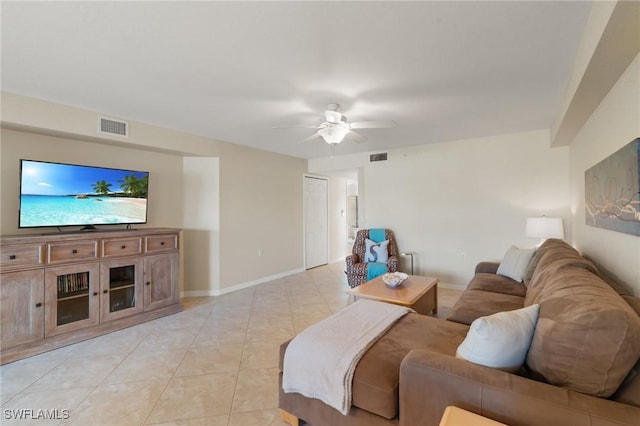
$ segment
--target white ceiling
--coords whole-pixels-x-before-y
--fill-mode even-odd
[[[308,2],[2,2],[2,90],[101,112],[125,119],[150,123],[222,140],[304,158],[327,157],[330,148],[321,140],[300,144],[314,129],[272,129],[273,125],[318,124],[327,103],[339,103],[350,121],[395,120],[396,128],[358,131],[367,141],[357,144],[348,139],[337,147],[336,155],[404,146],[549,128],[557,112],[591,4],[585,1]]]

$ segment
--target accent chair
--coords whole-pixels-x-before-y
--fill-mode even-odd
[[[380,274],[380,270],[381,262],[365,262],[365,257],[367,246],[367,239],[381,244],[383,241],[388,241],[387,249],[388,259],[386,262],[386,270],[383,272],[397,272],[398,266],[398,248],[392,231],[388,229],[362,229],[357,232],[351,255],[346,256],[346,273],[349,287],[354,288]],[[375,273],[374,272],[373,268],[376,268]]]

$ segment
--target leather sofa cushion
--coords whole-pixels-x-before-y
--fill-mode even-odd
[[[482,261],[476,265],[476,267],[474,273],[474,275],[479,273],[483,273],[496,274],[500,264],[500,262]]]
[[[640,359],[630,372],[624,382],[616,392],[611,399],[620,402],[638,407],[640,407]]]
[[[468,326],[431,317],[415,314],[408,314],[402,318],[381,338],[372,346],[362,358],[356,368],[354,375],[352,393],[352,405],[389,419],[395,418],[399,411],[399,383],[400,365],[405,356],[413,349],[428,349],[433,352],[454,356],[456,349],[466,336],[468,330]]]
[[[506,294],[522,297],[525,297],[527,288],[522,284],[512,279],[498,274],[482,273],[477,273],[470,282],[467,287],[468,290],[479,290],[497,293]]]
[[[469,325],[477,318],[494,314],[498,312],[507,311],[518,309],[524,307],[524,297],[508,294],[497,293],[488,291],[472,289],[467,289],[462,294],[447,317],[447,320]],[[497,275],[492,276],[497,278]]]
[[[582,268],[595,274],[599,273],[596,266],[590,261],[583,257],[572,247],[563,241],[551,239],[545,242],[537,251],[532,262],[537,262],[530,281],[527,286],[527,290],[525,306],[539,303],[539,297],[549,280],[554,277],[558,269],[565,266],[570,266]]]
[[[546,253],[551,252],[553,253],[548,259],[568,257],[575,258],[580,256],[578,251],[564,241],[559,239],[547,239],[535,252],[530,261],[526,272],[525,273],[523,282],[528,287],[535,271],[542,258]]]
[[[616,391],[640,356],[640,317],[613,289],[581,264],[570,263],[560,260],[544,269],[552,269],[554,273],[545,277],[546,281],[533,302],[540,304],[539,318],[526,362],[528,367],[545,378],[549,383],[599,397],[609,397]],[[527,307],[529,304],[529,295],[527,295]]]

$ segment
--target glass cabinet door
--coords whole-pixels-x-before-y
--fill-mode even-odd
[[[45,271],[45,293],[46,305],[45,334],[49,336],[97,324],[99,320],[98,309],[99,294],[97,290],[99,262],[89,262],[75,265],[47,267]]]
[[[90,275],[89,271],[80,272],[61,275],[56,276],[57,293],[56,325],[60,326],[74,322],[89,319],[89,285]]]
[[[109,312],[116,312],[125,309],[135,307],[136,302],[135,297],[135,272],[136,268],[134,264],[110,268],[109,273]]]
[[[101,262],[101,320],[110,320],[142,312],[143,308],[142,291],[142,262],[140,258],[126,258],[122,259],[115,259]]]

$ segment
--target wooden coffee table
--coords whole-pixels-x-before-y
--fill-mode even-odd
[[[417,313],[426,315],[432,312],[435,316],[437,313],[437,285],[439,281],[438,278],[410,275],[399,287],[391,288],[385,284],[380,276],[357,287],[347,293],[358,298],[363,298],[381,301],[409,307],[415,310]]]
[[[439,426],[508,426],[506,425],[471,412],[452,406],[448,406],[445,410]]]

